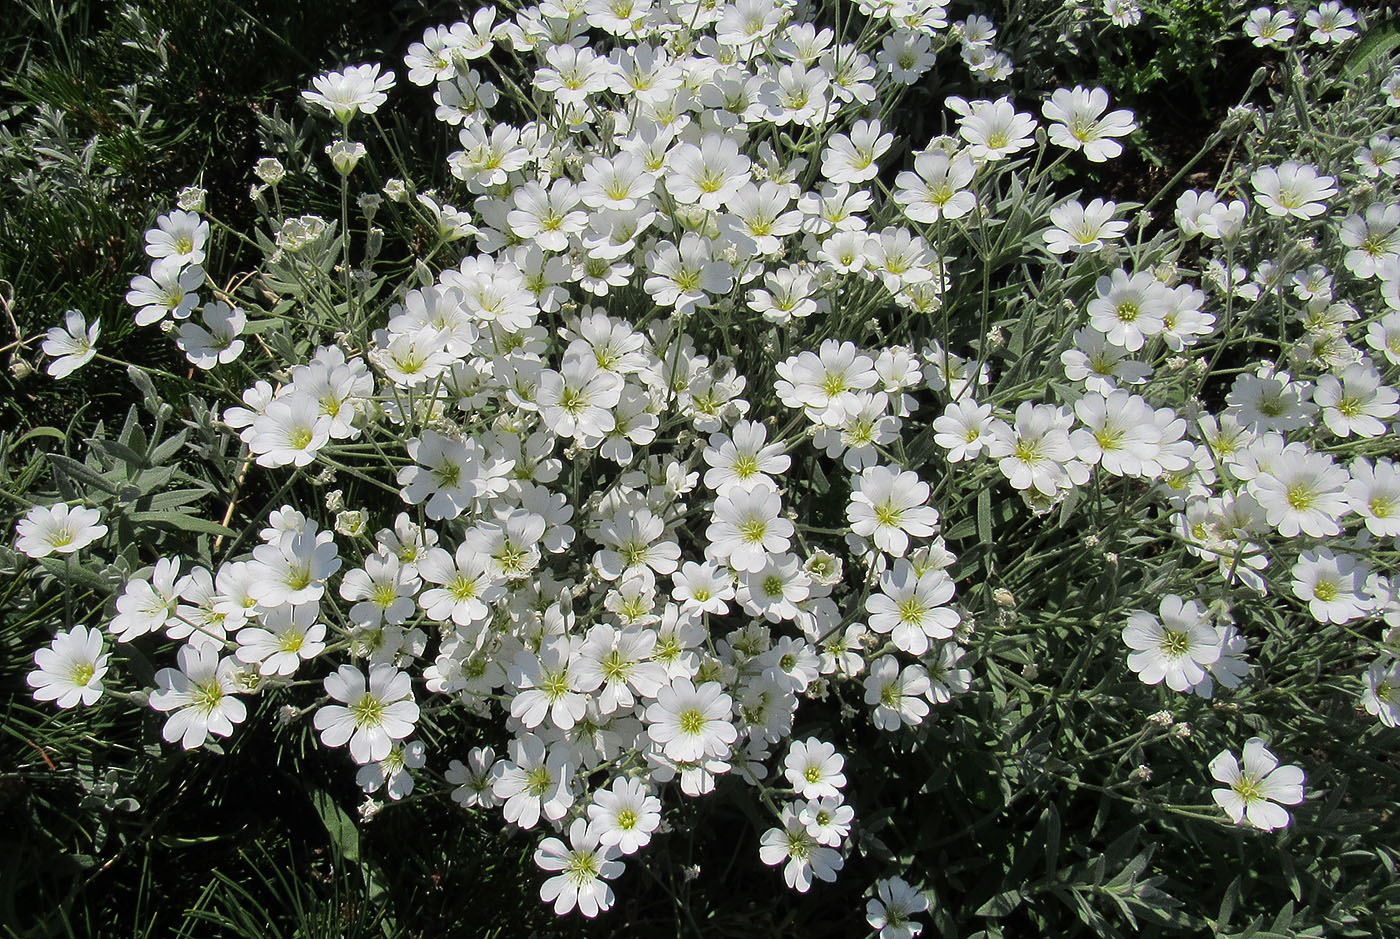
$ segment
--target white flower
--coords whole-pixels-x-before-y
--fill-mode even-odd
[[[806,828],[808,835],[821,845],[833,847],[838,847],[849,834],[851,823],[854,818],[854,808],[843,803],[839,794],[809,799],[798,808],[798,819]]]
[[[1304,17],[1304,23],[1311,28],[1310,41],[1317,44],[1342,43],[1356,35],[1356,31],[1350,28],[1358,23],[1356,17],[1352,10],[1342,7],[1338,0],[1328,0],[1316,8],[1307,12]]]
[[[1344,260],[1347,269],[1360,278],[1369,278],[1379,275],[1388,264],[1393,266],[1400,253],[1400,204],[1375,203],[1369,206],[1363,214],[1353,214],[1343,220],[1339,234],[1340,242],[1349,248]]]
[[[1350,479],[1345,488],[1348,502],[1354,512],[1363,519],[1368,530],[1377,537],[1389,537],[1400,536],[1400,469],[1389,459],[1380,459],[1373,465],[1366,458],[1359,458],[1349,466]]]
[[[750,179],[751,160],[741,153],[736,142],[731,138],[718,134],[707,134],[698,145],[688,143],[677,145],[667,159],[669,171],[663,175],[667,191],[680,203],[693,204],[710,211],[719,210],[731,196],[737,194]]]
[[[466,808],[477,806],[492,807],[500,804],[492,791],[492,770],[495,763],[495,753],[491,747],[475,747],[469,753],[466,765],[458,760],[451,761],[444,775],[446,781],[454,786],[451,796],[454,801]]]
[[[780,554],[788,549],[794,529],[792,522],[781,516],[782,500],[773,484],[760,482],[749,490],[733,487],[719,495],[713,508],[713,521],[705,531],[716,559],[725,560],[739,571],[754,572],[764,569],[769,554]]]
[[[599,623],[592,626],[578,649],[570,670],[580,688],[602,689],[597,698],[599,710],[605,715],[632,708],[637,698],[652,699],[668,678],[664,666],[650,658],[655,648],[657,636],[654,630],[634,628],[619,630],[606,623]]]
[[[325,109],[337,120],[347,124],[358,113],[373,114],[388,100],[387,91],[395,85],[394,72],[381,73],[379,64],[364,64],[319,76],[312,80],[314,90],[306,90],[301,93],[304,99]]]
[[[911,939],[922,932],[923,924],[913,920],[913,915],[929,910],[929,899],[900,877],[879,880],[876,884],[876,897],[869,899],[866,911],[867,921],[873,929],[879,930],[879,939]]]
[[[603,579],[611,581],[646,568],[660,575],[672,575],[677,568],[681,550],[676,542],[665,537],[666,526],[663,520],[648,509],[628,513],[618,513],[600,523],[597,539],[604,547],[594,555],[593,565]]]
[[[608,60],[596,54],[591,47],[563,44],[550,46],[543,58],[547,64],[536,71],[534,83],[537,88],[555,96],[556,101],[563,106],[580,106],[585,104],[589,95],[607,90],[613,69]]]
[[[128,304],[138,308],[134,318],[137,326],[149,326],[168,316],[184,320],[199,303],[199,298],[193,291],[203,282],[204,274],[200,266],[182,266],[175,257],[155,260],[151,267],[149,276],[134,277],[125,299]]]
[[[619,776],[614,780],[610,789],[598,789],[587,809],[589,825],[601,845],[615,846],[622,855],[631,854],[650,843],[652,833],[661,825],[661,802],[642,781]]]
[[[583,180],[578,187],[578,195],[583,204],[593,209],[606,209],[624,212],[632,211],[645,202],[655,188],[657,177],[648,171],[642,159],[634,154],[623,152],[612,157],[598,156],[582,168]]]
[[[1138,24],[1141,20],[1141,11],[1136,0],[1102,0],[1102,10],[1114,25],[1124,28]]]
[[[532,242],[547,251],[563,253],[569,246],[571,236],[578,235],[587,227],[587,213],[576,208],[579,201],[579,188],[567,179],[558,179],[547,189],[537,183],[530,182],[516,189],[512,196],[514,206],[507,215],[507,223],[515,236],[524,241]]]
[[[583,818],[574,820],[568,831],[569,846],[553,836],[542,841],[535,853],[535,862],[543,870],[561,872],[548,880],[539,888],[542,901],[554,903],[555,914],[564,915],[576,907],[585,916],[591,918],[611,907],[614,899],[613,890],[603,881],[617,878],[624,871],[624,864],[616,859],[619,850],[614,846],[601,844],[597,833]]]
[[[646,256],[646,270],[651,274],[643,281],[643,287],[658,305],[674,307],[679,313],[710,305],[712,296],[726,294],[733,285],[733,267],[727,262],[714,258],[711,241],[694,232],[685,232],[678,245],[666,240]]]
[[[935,443],[947,450],[946,458],[950,464],[975,459],[989,442],[993,424],[992,405],[980,405],[970,397],[948,404],[943,414],[934,420]]]
[[[1334,177],[1319,174],[1313,166],[1288,160],[1279,167],[1261,167],[1252,174],[1250,182],[1255,190],[1255,198],[1268,214],[1278,217],[1291,216],[1305,221],[1326,212],[1325,200],[1337,194]]]
[[[834,745],[810,736],[807,740],[793,742],[785,759],[784,774],[799,796],[806,799],[817,799],[827,796],[840,796],[840,790],[846,783],[846,777],[841,771],[844,766],[844,757],[837,752]]]
[[[931,686],[924,667],[910,664],[901,671],[898,661],[892,655],[885,655],[871,663],[869,675],[864,684],[864,699],[866,704],[873,707],[872,720],[879,729],[892,732],[904,725],[917,726],[929,712],[929,706],[923,697]]]
[[[815,421],[822,421],[830,408],[836,404],[849,403],[854,393],[870,389],[880,382],[872,357],[861,353],[853,343],[825,340],[817,353],[806,351],[778,363],[776,369],[780,378],[775,384],[775,388],[784,405],[791,408],[804,408],[808,416]],[[863,233],[852,232],[862,238],[866,237]]]
[[[1111,138],[1125,136],[1137,128],[1130,111],[1120,109],[1105,114],[1109,102],[1108,93],[1101,88],[1087,89],[1077,85],[1073,90],[1057,89],[1043,107],[1043,114],[1051,123],[1048,129],[1050,142],[1070,150],[1082,150],[1090,162],[1102,162],[1119,155],[1123,146]]]
[[[1108,341],[1133,353],[1141,349],[1146,339],[1159,334],[1164,327],[1164,318],[1169,308],[1169,295],[1166,287],[1148,272],[1138,272],[1130,275],[1121,268],[1097,279],[1095,286],[1097,295],[1088,305],[1089,325],[1105,335]]]
[[[713,614],[722,615],[728,612],[728,601],[735,598],[733,579],[728,571],[711,562],[700,563],[686,560],[672,577],[674,582],[671,596],[685,607]]]
[[[817,429],[813,443],[831,458],[841,457],[843,467],[858,472],[884,459],[879,448],[890,445],[898,438],[901,420],[887,413],[890,403],[889,397],[885,392],[855,392],[841,402],[829,406],[824,416],[825,423]]]
[[[563,362],[561,371],[546,369],[541,375],[535,397],[543,422],[554,433],[562,437],[578,438],[586,447],[590,439],[597,442],[616,427],[616,420],[612,412],[621,399],[624,383],[623,377],[613,372],[602,370],[594,359],[570,358]]]
[[[335,169],[343,176],[349,175],[361,159],[366,155],[367,151],[363,143],[344,140],[337,140],[326,146],[325,150]]]
[[[1383,174],[1389,177],[1400,175],[1400,142],[1384,135],[1371,137],[1367,145],[1357,148],[1353,159],[1364,175],[1372,179],[1377,179]]]
[[[1120,238],[1129,226],[1127,221],[1113,219],[1117,207],[1116,203],[1094,198],[1086,207],[1077,200],[1071,200],[1051,210],[1050,219],[1055,227],[1046,231],[1044,237],[1049,251],[1058,255],[1072,252],[1077,254],[1096,251],[1103,247],[1105,241]]]
[[[153,259],[171,259],[179,265],[202,265],[205,259],[205,246],[209,237],[210,225],[196,213],[176,210],[157,218],[157,227],[145,232],[145,253]]]
[[[1328,548],[1321,547],[1314,550],[1302,552],[1292,571],[1293,576],[1292,589],[1295,596],[1308,603],[1310,614],[1319,622],[1344,623],[1366,615],[1371,610],[1371,599],[1366,593],[1365,584],[1371,572],[1369,568],[1355,557],[1344,553],[1336,554]]]
[[[972,673],[970,669],[958,667],[959,663],[966,654],[966,650],[954,642],[942,642],[936,649],[925,658],[930,686],[926,696],[933,704],[947,704],[954,695],[967,692],[971,687]]]
[[[205,306],[202,311],[204,327],[188,321],[181,324],[177,338],[177,345],[186,355],[190,362],[202,369],[211,369],[220,364],[226,364],[237,359],[245,347],[245,343],[240,337],[246,326],[246,314],[240,309],[230,307],[220,300]]]
[[[1369,364],[1357,363],[1347,367],[1340,377],[1330,374],[1321,375],[1313,392],[1313,400],[1322,410],[1323,423],[1338,437],[1346,437],[1352,434],[1362,437],[1377,437],[1386,432],[1385,419],[1400,413],[1400,396],[1395,389],[1382,384],[1381,373]]]
[[[931,223],[941,218],[957,219],[966,215],[977,206],[976,194],[966,188],[975,176],[976,166],[970,154],[964,152],[952,155],[940,150],[925,150],[915,154],[914,171],[901,171],[896,178],[895,201],[902,206],[905,216],[913,221]]]
[[[770,105],[766,116],[769,121],[780,125],[794,123],[803,125],[815,123],[829,108],[830,81],[827,70],[819,63],[816,67],[808,68],[799,62],[780,66],[776,76],[776,87],[771,89],[774,104]]]
[[[257,456],[256,463],[268,468],[289,465],[306,466],[315,460],[319,451],[330,439],[331,418],[321,412],[318,401],[307,394],[293,393],[270,403],[265,412],[257,417],[252,423],[249,447]]]
[[[98,508],[70,507],[64,502],[48,506],[35,506],[17,522],[15,547],[27,556],[38,559],[53,554],[71,554],[87,546],[108,532],[108,526],[99,523],[102,514]]]
[[[962,115],[958,131],[968,143],[968,151],[975,159],[989,161],[1000,160],[1020,150],[1033,145],[1033,134],[1036,128],[1036,121],[1031,115],[1015,111],[1009,96],[994,101],[977,101],[970,103],[958,98],[948,98],[948,106]]]
[[[149,703],[155,710],[171,712],[161,734],[168,743],[180,740],[184,750],[200,747],[210,734],[226,737],[232,734],[233,726],[246,718],[246,706],[233,694],[241,688],[237,678],[237,664],[233,657],[220,658],[218,646],[199,646],[186,644],[177,653],[178,669],[164,668],[155,675],[158,690],[151,694]]]
[[[324,594],[326,580],[341,567],[341,562],[332,532],[318,532],[314,523],[308,523],[305,528],[283,532],[271,542],[254,548],[253,557],[258,578],[249,588],[250,595],[265,609],[288,604],[308,604],[318,602]]]
[[[1228,410],[1241,423],[1257,431],[1291,431],[1313,424],[1317,406],[1308,400],[1310,390],[1306,382],[1295,381],[1285,372],[1270,372],[1261,370],[1260,374],[1242,374],[1236,380],[1226,398]]]
[[[447,437],[433,430],[425,430],[421,437],[408,440],[407,452],[417,465],[400,468],[397,478],[405,502],[416,505],[424,502],[427,517],[434,520],[455,518],[488,499],[505,491],[509,484],[508,475],[514,466],[514,461],[496,456],[474,438],[459,440]]]
[[[1128,665],[1145,684],[1154,685],[1164,681],[1173,691],[1186,692],[1206,680],[1208,667],[1219,659],[1222,651],[1220,636],[1210,623],[1204,608],[1196,601],[1184,601],[1178,595],[1168,594],[1160,603],[1161,620],[1148,611],[1136,610],[1130,614],[1122,635],[1124,641],[1133,652],[1128,656]]]
[[[865,608],[870,613],[869,628],[879,634],[889,634],[896,647],[911,655],[920,656],[929,650],[930,640],[951,639],[960,621],[960,615],[947,605],[954,595],[954,580],[943,570],[932,570],[919,575],[907,561],[902,560],[880,577],[880,592],[867,598]]]
[[[104,692],[102,680],[107,671],[110,653],[105,652],[101,632],[79,625],[68,631],[59,632],[47,648],[38,649],[33,656],[37,670],[29,672],[26,679],[37,701],[54,701],[57,707],[66,709],[80,704],[87,706],[96,702]]]
[[[63,326],[49,328],[42,346],[42,352],[55,359],[47,366],[47,373],[54,378],[63,378],[92,360],[96,356],[95,345],[100,333],[100,322],[96,320],[90,326],[86,325],[83,315],[77,309],[66,312]]]
[[[1362,705],[1367,712],[1378,717],[1386,727],[1400,727],[1400,660],[1393,659],[1389,661],[1381,660],[1373,662],[1368,668],[1364,676],[1365,688],[1362,695]]]
[[[1262,472],[1251,481],[1250,490],[1265,513],[1268,522],[1284,537],[1296,537],[1303,534],[1319,538],[1333,537],[1340,532],[1339,518],[1351,510],[1344,490],[1349,478],[1345,468],[1335,464],[1329,455],[1323,453],[1284,451],[1269,470]]]
[[[651,741],[662,749],[668,759],[681,763],[726,757],[737,737],[737,730],[731,722],[732,701],[718,682],[705,682],[697,688],[688,678],[676,678],[670,684],[659,689],[654,703],[646,708],[647,734]]]
[[[760,838],[760,859],[770,866],[785,862],[784,878],[788,886],[804,894],[810,889],[813,879],[832,882],[845,861],[835,848],[819,844],[808,832],[806,826],[792,807],[784,807],[781,814],[781,827],[770,828]]]
[[[1254,45],[1259,48],[1284,44],[1295,35],[1292,25],[1295,21],[1293,14],[1286,9],[1275,12],[1270,7],[1261,7],[1252,11],[1247,15],[1244,26],[1244,34],[1251,38]]]
[[[1368,324],[1366,340],[1367,345],[1384,356],[1387,361],[1393,365],[1400,365],[1400,311],[1390,310],[1381,319]]]
[[[177,558],[160,558],[155,564],[149,580],[139,578],[128,581],[123,593],[116,601],[117,614],[109,624],[109,631],[115,634],[117,642],[126,642],[152,631],[163,631],[176,614],[179,598],[177,586],[180,562]]]
[[[912,85],[937,61],[929,37],[912,30],[895,30],[884,38],[877,60],[884,70],[888,71],[891,80],[901,84]]]
[[[1073,419],[1071,414],[1051,405],[1036,405],[1026,400],[1017,406],[1014,428],[1000,421],[995,424],[988,448],[988,455],[998,461],[999,469],[1017,490],[1034,489],[1046,496],[1054,496],[1059,488],[1070,486],[1070,475],[1066,466],[1076,455],[1070,443],[1068,428]]]
[[[547,718],[558,729],[568,731],[583,718],[587,710],[589,695],[601,682],[601,675],[587,676],[573,667],[575,646],[580,640],[559,636],[543,642],[537,653],[520,651],[508,671],[510,681],[518,690],[510,702],[510,715],[531,730],[540,726]]]
[[[784,447],[782,443],[766,444],[767,428],[763,423],[743,420],[734,425],[731,437],[719,432],[710,436],[709,445],[703,452],[704,461],[711,467],[704,475],[704,484],[718,493],[729,491],[733,486],[749,491],[761,482],[773,483],[772,475],[784,474],[790,464],[790,458],[783,453]]]
[[[1280,766],[1278,760],[1267,748],[1262,738],[1254,737],[1246,742],[1243,753],[1243,767],[1230,750],[1224,750],[1211,761],[1209,768],[1213,778],[1229,787],[1212,791],[1213,798],[1236,824],[1246,823],[1262,830],[1273,830],[1287,826],[1291,817],[1283,805],[1297,804],[1303,800],[1304,774],[1300,767],[1290,765]]]
[[[919,538],[929,537],[936,532],[939,519],[938,511],[926,505],[930,490],[927,484],[919,479],[916,473],[889,466],[874,466],[863,471],[853,481],[853,490],[846,514],[852,530],[855,534],[872,539],[877,548],[897,557],[903,556],[908,549],[910,537]]]
[[[473,550],[463,541],[452,555],[439,546],[429,549],[418,563],[419,574],[425,582],[436,586],[425,590],[419,595],[418,602],[428,617],[436,622],[453,622],[460,626],[468,626],[486,621],[491,616],[491,604],[505,594],[504,582],[489,571],[489,558]]]
[[[411,735],[419,715],[418,705],[414,702],[410,675],[387,665],[370,665],[368,687],[363,672],[351,665],[344,665],[323,680],[326,693],[343,704],[322,706],[315,714],[314,725],[326,747],[337,747],[348,744],[352,758],[361,765],[386,759],[394,740],[401,740]]]
[[[356,783],[368,794],[384,788],[391,799],[396,801],[411,793],[415,785],[413,776],[408,770],[421,768],[426,762],[426,748],[422,742],[416,740],[405,744],[396,741],[384,759],[364,765],[356,773]]]
[[[1162,450],[1162,438],[1154,421],[1154,411],[1144,398],[1123,391],[1114,391],[1107,395],[1094,392],[1085,393],[1075,404],[1075,414],[1085,426],[1072,432],[1070,441],[1077,458],[1090,465],[1097,465],[1110,474],[1120,476],[1155,476],[1162,469],[1157,460]]]
[[[875,161],[893,144],[894,134],[883,133],[879,120],[861,121],[855,123],[849,135],[839,134],[832,137],[822,155],[822,175],[832,183],[863,183],[875,178],[879,172],[879,167]]]
[[[339,594],[343,599],[357,601],[350,609],[348,614],[351,621],[360,626],[376,627],[382,622],[392,625],[402,624],[412,613],[415,608],[414,596],[421,584],[416,562],[412,567],[404,565],[396,555],[384,553],[367,556],[363,567],[349,571],[344,577],[339,588]]]
[[[1198,343],[1200,337],[1209,335],[1214,331],[1215,315],[1199,309],[1206,300],[1205,293],[1185,283],[1167,290],[1168,307],[1163,316],[1163,327],[1160,335],[1169,349],[1178,353],[1186,347]]]
[[[240,662],[258,665],[260,674],[266,676],[291,676],[304,660],[310,660],[324,651],[326,628],[323,623],[316,622],[319,610],[319,605],[314,602],[300,605],[283,605],[264,611],[261,616],[261,625],[240,630],[237,635],[238,648],[234,654]]]
[[[575,766],[564,746],[557,746],[550,750],[543,740],[530,732],[515,738],[510,745],[510,759],[497,762],[492,769],[492,793],[495,798],[504,802],[503,815],[506,821],[527,829],[534,828],[542,813],[549,821],[557,821],[565,815],[574,800],[571,784]]]

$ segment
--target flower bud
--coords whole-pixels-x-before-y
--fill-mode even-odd
[[[205,209],[206,190],[196,186],[191,186],[180,190],[177,199],[178,207],[186,211],[201,212]]]
[[[348,176],[366,153],[366,149],[362,143],[339,140],[327,146],[326,150],[336,170],[343,176]]]
[[[387,180],[383,188],[384,195],[392,201],[397,202],[402,202],[407,198],[408,192],[405,182],[402,179],[394,178]]]
[[[254,173],[258,178],[269,185],[276,186],[285,176],[285,169],[282,163],[274,157],[267,157],[259,160],[255,166]]]
[[[16,380],[23,380],[31,375],[35,372],[34,366],[24,359],[16,354],[11,356],[9,366],[9,371]]]
[[[353,510],[345,510],[338,513],[335,519],[334,528],[337,533],[346,537],[355,538],[363,536],[366,530],[366,515],[363,511]]]

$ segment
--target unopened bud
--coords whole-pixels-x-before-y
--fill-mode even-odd
[[[285,168],[280,161],[272,157],[268,157],[259,160],[255,166],[254,173],[258,178],[269,185],[276,186],[285,176]]]
[[[12,355],[9,364],[9,371],[16,380],[23,380],[27,378],[36,371],[35,367],[26,360],[17,355]]]
[[[366,149],[362,143],[340,140],[327,146],[326,151],[337,171],[343,176],[348,176],[366,153]]]
[[[190,186],[181,190],[177,197],[177,203],[180,208],[186,211],[199,212],[204,211],[207,192],[204,189],[196,186]]]

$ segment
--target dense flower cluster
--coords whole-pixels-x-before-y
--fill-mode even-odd
[[[1054,316],[1043,375],[998,352],[1001,328],[936,330],[971,249],[1029,157],[1104,162],[1119,156],[1136,122],[1099,88],[1054,89],[1041,103],[947,98],[954,133],[931,140],[894,173],[895,137],[877,105],[954,48],[978,79],[1004,78],[1012,66],[978,16],[950,27],[937,0],[857,4],[868,25],[856,44],[773,0],[658,5],[548,2],[507,17],[488,6],[467,22],[428,30],[404,63],[458,140],[447,169],[473,199],[469,212],[393,180],[383,196],[422,208],[455,261],[400,291],[385,315],[355,295],[347,241],[319,217],[281,218],[267,245],[282,282],[316,277],[319,251],[341,265],[352,295],[307,338],[309,354],[252,383],[221,415],[257,465],[283,475],[318,468],[368,473],[396,504],[372,534],[368,510],[335,505],[331,527],[289,505],[272,512],[256,547],[212,564],[168,556],[125,585],[107,630],[118,644],[157,634],[179,644],[149,703],[167,715],[163,736],[188,748],[231,733],[258,696],[300,675],[325,689],[310,721],[326,748],[346,747],[364,790],[402,798],[431,754],[414,735],[425,714],[456,711],[506,728],[506,752],[479,747],[446,770],[462,806],[498,808],[509,824],[554,831],[537,848],[544,901],[591,917],[614,903],[611,882],[661,829],[666,799],[703,796],[731,776],[756,789],[775,814],[756,851],[797,892],[838,876],[856,824],[844,756],[830,739],[793,733],[805,703],[836,696],[886,734],[919,727],[976,683],[975,624],[941,527],[948,489],[1003,491],[1047,525],[1107,491],[1129,494],[1145,525],[1162,529],[1183,577],[1121,622],[1127,667],[1144,683],[1207,698],[1249,680],[1251,639],[1231,621],[1229,597],[1258,597],[1318,622],[1390,629],[1359,687],[1364,708],[1391,727],[1400,722],[1400,589],[1377,547],[1400,537],[1400,469],[1378,448],[1400,408],[1400,208],[1391,200],[1400,150],[1378,135],[1345,166],[1290,160],[1255,167],[1222,191],[1189,190],[1176,201],[1173,229],[1143,242],[1111,200],[1053,199],[1020,246],[1037,271],[1073,270],[1084,285]],[[227,369],[249,351],[249,313],[205,277],[210,221],[185,208],[161,217],[146,239],[151,266],[126,295],[139,325],[163,323],[198,369]],[[1208,763],[1229,819],[1277,829],[1303,796],[1302,771],[1278,763],[1259,738]],[[99,697],[108,659],[99,631],[76,627],[36,656],[35,694],[67,707]],[[317,78],[304,98],[341,125],[385,106],[394,75],[367,64]],[[20,523],[18,548],[34,558],[82,550],[107,533],[95,509],[39,507]],[[880,882],[867,916],[884,937],[915,935],[929,900],[898,877]],[[481,61],[503,49],[534,64],[528,122],[511,123]],[[81,366],[98,336],[74,316],[50,336],[56,376]],[[1344,42],[1355,19],[1331,2],[1305,16],[1314,43]],[[1288,42],[1294,18],[1262,8],[1245,21],[1256,44]],[[909,341],[861,346],[854,310]],[[366,150],[343,139],[328,154],[343,181]],[[1267,334],[1274,359],[1241,358],[1235,340]],[[824,516],[802,486],[818,471],[829,488]],[[1314,262],[1317,242],[1335,243],[1338,270]],[[1194,275],[1179,249],[1201,239]],[[257,175],[275,186],[282,168],[263,161]],[[730,320],[762,337],[738,346]]]

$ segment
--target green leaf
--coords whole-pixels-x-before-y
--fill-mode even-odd
[[[135,524],[158,528],[179,530],[203,534],[209,534],[228,537],[236,534],[231,529],[209,520],[173,511],[141,511],[128,513],[126,518]]]
[[[352,818],[339,806],[327,791],[317,788],[309,790],[309,796],[328,833],[332,845],[338,855],[344,860],[357,863],[360,859],[360,837],[359,832]]]
[[[109,494],[114,495],[118,492],[119,484],[91,467],[72,458],[60,454],[50,453],[46,455],[56,470],[63,474],[96,487]]]
[[[1355,79],[1364,75],[1368,68],[1374,61],[1388,57],[1400,44],[1400,31],[1393,23],[1383,23],[1371,28],[1356,44],[1343,67],[1343,76],[1348,79]]]
[[[1060,847],[1061,823],[1058,811],[1053,803],[1048,805],[1042,816],[1042,821],[1045,826],[1045,865],[1047,877],[1053,875],[1057,868],[1058,858]]]
[[[46,437],[62,441],[66,439],[64,433],[56,428],[49,426],[41,426],[30,430],[15,440],[12,446],[16,448],[33,438]]]
[[[188,429],[183,429],[174,435],[157,445],[151,453],[149,460],[152,464],[158,465],[164,463],[171,458],[184,447],[189,435]]]
[[[213,490],[209,488],[182,488],[156,494],[150,498],[148,508],[155,511],[178,508],[200,499],[210,494]]]
[[[147,469],[152,467],[151,463],[144,454],[120,442],[100,439],[92,439],[85,441],[89,447],[101,454],[135,469]]]
[[[1022,893],[1018,888],[998,893],[976,910],[974,915],[992,918],[1004,916],[1012,912],[1020,905],[1024,898]]]
[[[64,582],[108,593],[113,590],[113,585],[99,573],[78,563],[69,563],[67,559],[52,557],[45,557],[38,559],[41,566]]]
[[[978,493],[977,502],[977,532],[980,543],[986,545],[992,545],[991,494],[990,486],[984,488]]]
[[[1242,875],[1237,875],[1227,888],[1214,923],[1214,929],[1218,932],[1227,926],[1234,913],[1239,901],[1241,879]]]

